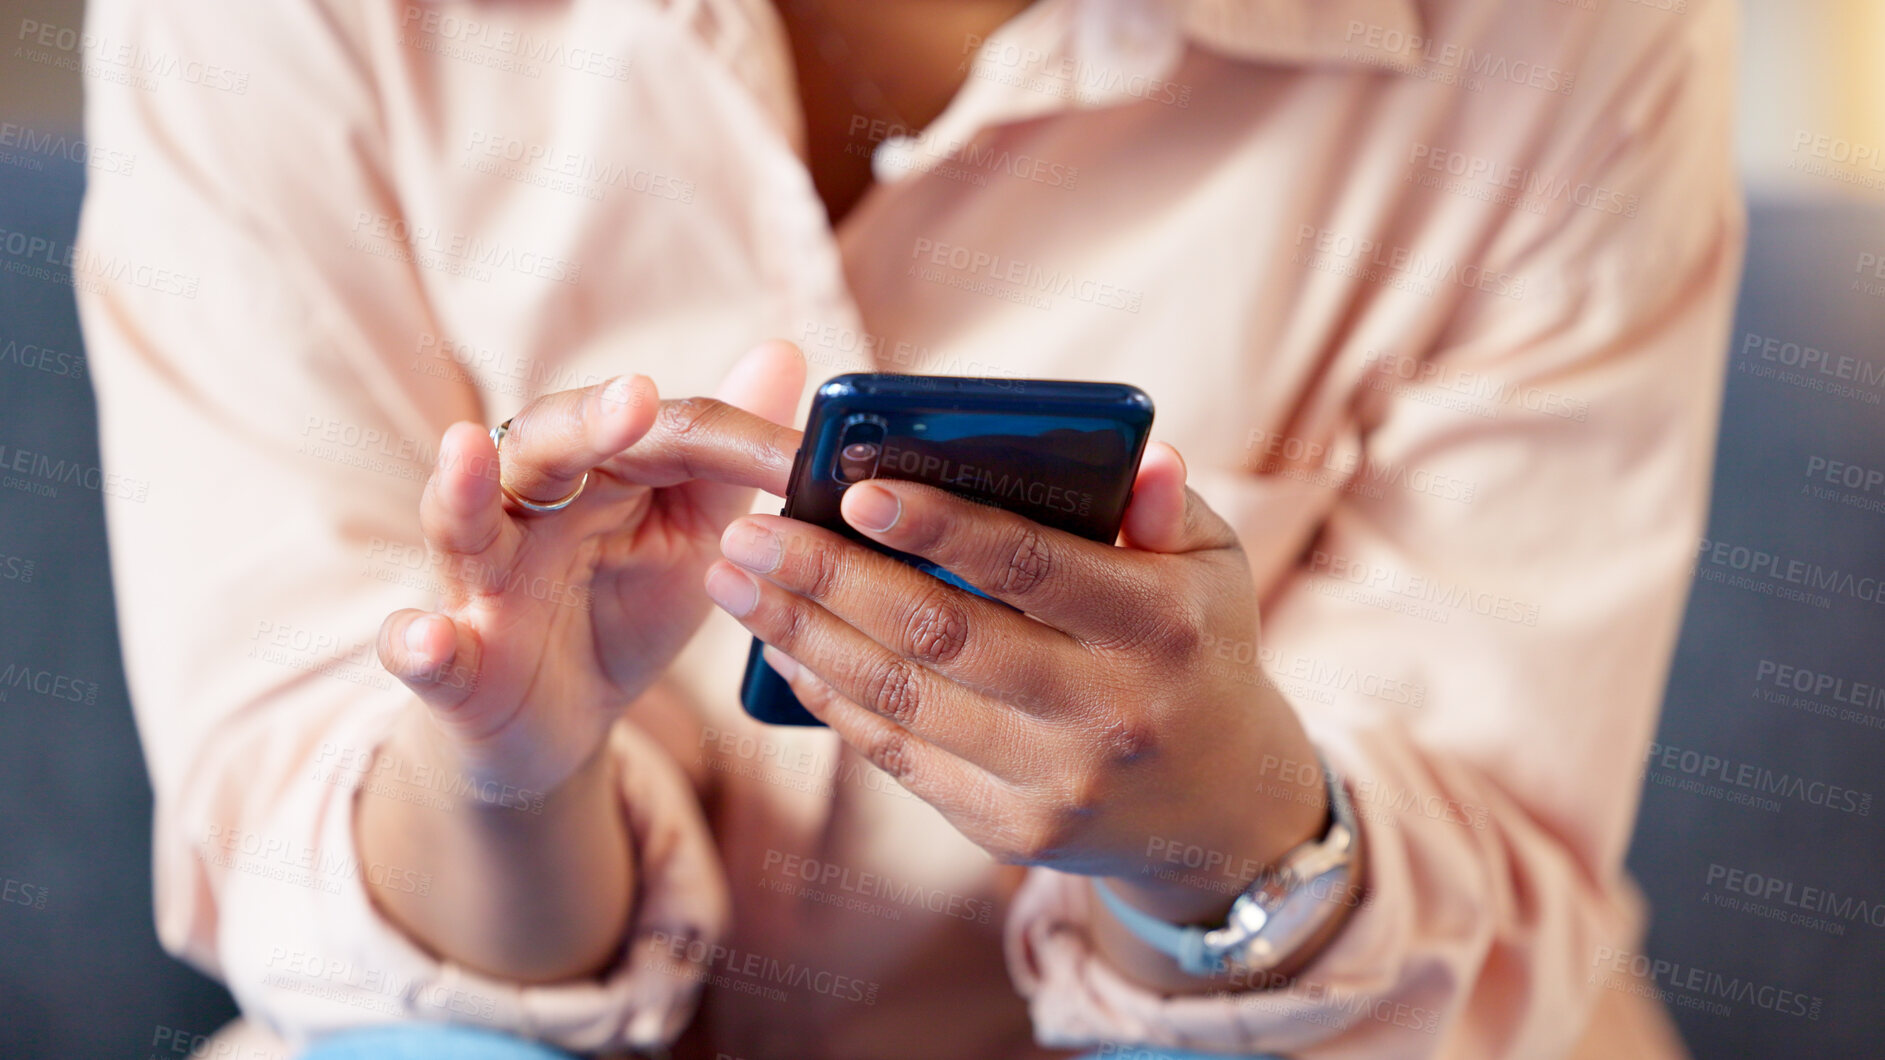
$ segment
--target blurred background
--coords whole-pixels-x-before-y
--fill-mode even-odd
[[[1849,813],[1784,798],[1777,813],[1692,791],[1704,756],[1875,794],[1885,783],[1885,606],[1835,594],[1823,609],[1736,586],[1733,547],[1764,551],[1876,578],[1885,576],[1885,367],[1885,4],[1877,0],[1745,0],[1738,153],[1751,204],[1751,245],[1729,360],[1709,538],[1731,549],[1701,558],[1647,781],[1631,863],[1655,911],[1647,949],[1659,987],[1696,1057],[1885,1057],[1885,804]],[[235,1012],[226,992],[160,952],[150,923],[149,794],[120,672],[98,492],[64,486],[52,497],[0,489],[0,1058],[204,1056],[205,1037]],[[78,71],[21,58],[14,39],[26,22],[79,28],[81,0],[4,0],[0,31],[0,231],[70,243],[85,179],[110,179],[136,163],[81,141],[82,78]],[[96,424],[70,286],[0,270],[0,441],[95,468]],[[1865,365],[1850,393],[1829,393],[1765,371],[1790,343]],[[1769,1000],[1783,990],[1806,997],[1805,1014]]]

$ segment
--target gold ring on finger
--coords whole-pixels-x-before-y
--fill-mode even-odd
[[[570,506],[584,491],[589,479],[589,472],[585,471],[575,488],[563,497],[549,502],[534,501],[515,492],[503,481],[501,470],[501,446],[510,429],[511,420],[507,419],[489,431],[495,449],[499,449],[500,457],[499,487],[502,495],[527,512],[540,514],[560,511]]]

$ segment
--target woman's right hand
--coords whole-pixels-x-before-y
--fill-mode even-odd
[[[795,349],[783,342],[761,345],[734,367],[715,398],[659,402],[653,383],[641,375],[539,397],[513,417],[499,453],[484,428],[463,422],[447,430],[419,514],[443,594],[436,611],[396,611],[382,624],[379,657],[423,701],[434,736],[472,779],[541,794],[555,788],[598,750],[620,712],[657,679],[703,621],[709,605],[699,587],[727,522],[750,509],[753,486],[781,489],[798,441],[798,432],[777,424],[792,417],[803,383],[804,363]],[[566,510],[535,514],[514,503],[503,491],[544,504],[576,490],[587,472],[587,486]]]
[[[433,882],[423,895],[369,880],[369,894],[388,917],[437,954],[502,978],[548,983],[594,972],[616,959],[632,907],[658,921],[684,912],[638,902],[634,835],[666,827],[668,855],[706,835],[671,818],[696,813],[679,772],[652,760],[628,777],[617,777],[607,740],[623,710],[654,683],[697,629],[710,606],[700,586],[726,523],[750,508],[753,486],[782,493],[800,433],[776,423],[792,416],[803,384],[804,362],[789,343],[768,343],[735,366],[715,398],[659,402],[652,382],[639,376],[538,398],[513,418],[499,454],[484,427],[460,422],[447,431],[420,506],[421,523],[442,588],[436,611],[402,610],[385,619],[378,643],[382,661],[417,697],[375,752],[374,775],[390,779],[363,787],[354,818],[361,862],[400,866]],[[526,511],[503,492],[545,503],[569,495],[588,472],[587,486],[565,510]],[[401,777],[430,779],[423,792],[400,791]],[[624,781],[647,796],[624,807]],[[710,846],[689,856],[712,859]]]

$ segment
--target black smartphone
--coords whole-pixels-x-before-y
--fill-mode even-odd
[[[843,521],[839,505],[847,486],[872,477],[918,481],[1021,514],[1039,523],[1108,544],[1116,539],[1154,415],[1151,401],[1141,389],[1124,384],[1047,380],[856,373],[836,376],[818,388],[789,480],[783,515],[822,526],[974,593],[980,590],[927,560],[874,543]],[[761,641],[753,640],[740,692],[745,710],[759,721],[783,725],[822,725],[797,700],[787,683],[763,661]]]

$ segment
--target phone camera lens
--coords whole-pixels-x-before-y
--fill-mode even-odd
[[[839,462],[840,478],[847,482],[855,482],[870,478],[875,470],[881,448],[877,444],[865,442],[856,442],[845,446],[841,452]]]
[[[839,439],[839,449],[835,471],[838,482],[849,484],[874,477],[881,459],[886,432],[884,423],[875,417],[859,417],[846,424]]]

